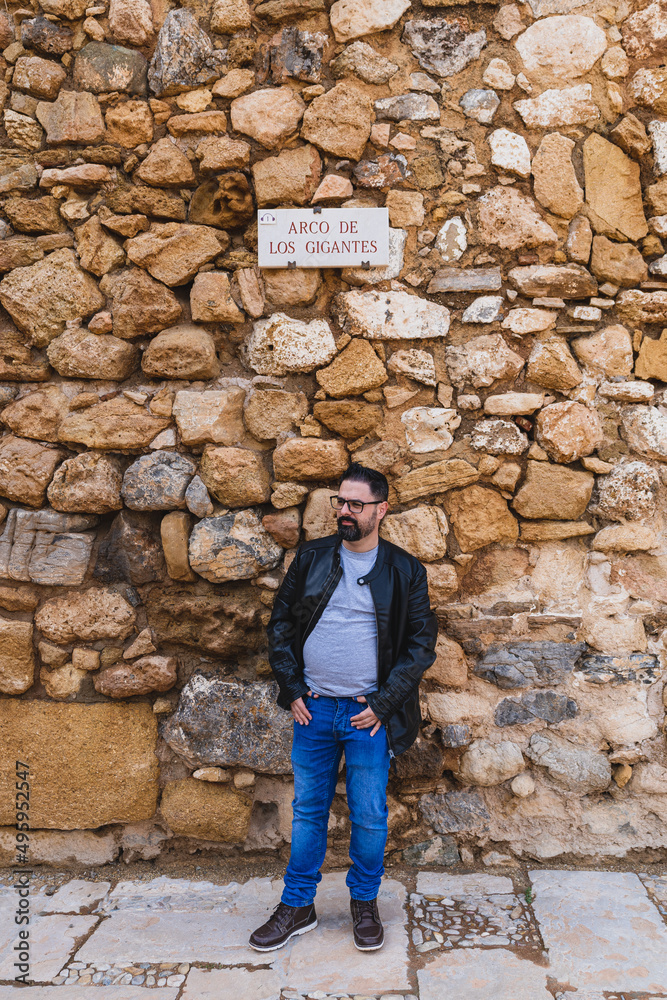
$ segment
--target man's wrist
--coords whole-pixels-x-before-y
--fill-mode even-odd
[[[373,692],[367,696],[366,695],[368,705],[371,709],[379,721],[384,722],[380,713],[376,709],[375,705],[373,703],[378,692]]]

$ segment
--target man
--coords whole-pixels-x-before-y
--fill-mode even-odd
[[[258,951],[271,951],[318,925],[313,903],[326,850],[329,811],[335,791],[341,757],[345,753],[347,797],[351,824],[350,856],[352,863],[346,878],[351,897],[354,943],[359,950],[376,950],[384,944],[384,932],[377,905],[387,834],[386,786],[391,758],[403,753],[415,740],[421,720],[418,693],[420,678],[434,660],[438,624],[429,604],[426,572],[418,560],[399,547],[379,537],[379,526],[387,511],[388,483],[383,474],[354,462],[344,474],[332,502],[337,518],[337,534],[302,544],[294,558],[276,598],[268,627],[270,664],[279,685],[278,705],[291,711],[294,721],[292,757],[295,785],[291,850],[281,901],[269,920],[251,934],[250,945]]]

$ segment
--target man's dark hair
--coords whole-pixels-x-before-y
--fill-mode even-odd
[[[386,477],[379,471],[366,467],[359,463],[353,462],[346,470],[341,477],[339,484],[339,489],[344,481],[350,481],[362,482],[368,485],[374,498],[378,500],[387,501],[389,489]]]

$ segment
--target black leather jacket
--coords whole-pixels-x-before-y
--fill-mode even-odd
[[[417,559],[401,548],[381,538],[375,565],[362,580],[370,586],[376,614],[378,642],[378,691],[368,696],[368,703],[386,728],[391,755],[396,756],[406,751],[416,738],[421,720],[418,687],[422,675],[434,661],[437,632],[437,619],[430,607],[425,569]],[[280,689],[277,701],[280,707],[289,710],[291,703],[306,694],[308,689],[304,681],[303,647],[342,576],[339,552],[340,537],[333,535],[302,544],[292,562],[276,597],[268,627],[270,664]]]

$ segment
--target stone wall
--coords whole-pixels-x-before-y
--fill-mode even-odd
[[[12,863],[14,759],[31,764],[32,860],[91,863],[202,849],[216,853],[286,849],[290,818],[290,716],[275,707],[264,629],[281,576],[298,543],[333,531],[328,497],[351,457],[388,473],[392,507],[382,533],[424,560],[440,625],[437,660],[423,681],[423,734],[391,777],[391,849],[434,861],[481,852],[537,858],[617,856],[667,847],[667,780],[663,686],[667,616],[667,253],[667,2],[550,0],[480,5],[433,0],[99,0],[36,0],[8,4],[0,19],[3,119],[0,154],[0,498],[1,861]],[[392,262],[372,269],[258,271],[255,208],[274,205],[388,206]],[[330,843],[344,850],[349,827],[341,784],[334,805]]]

